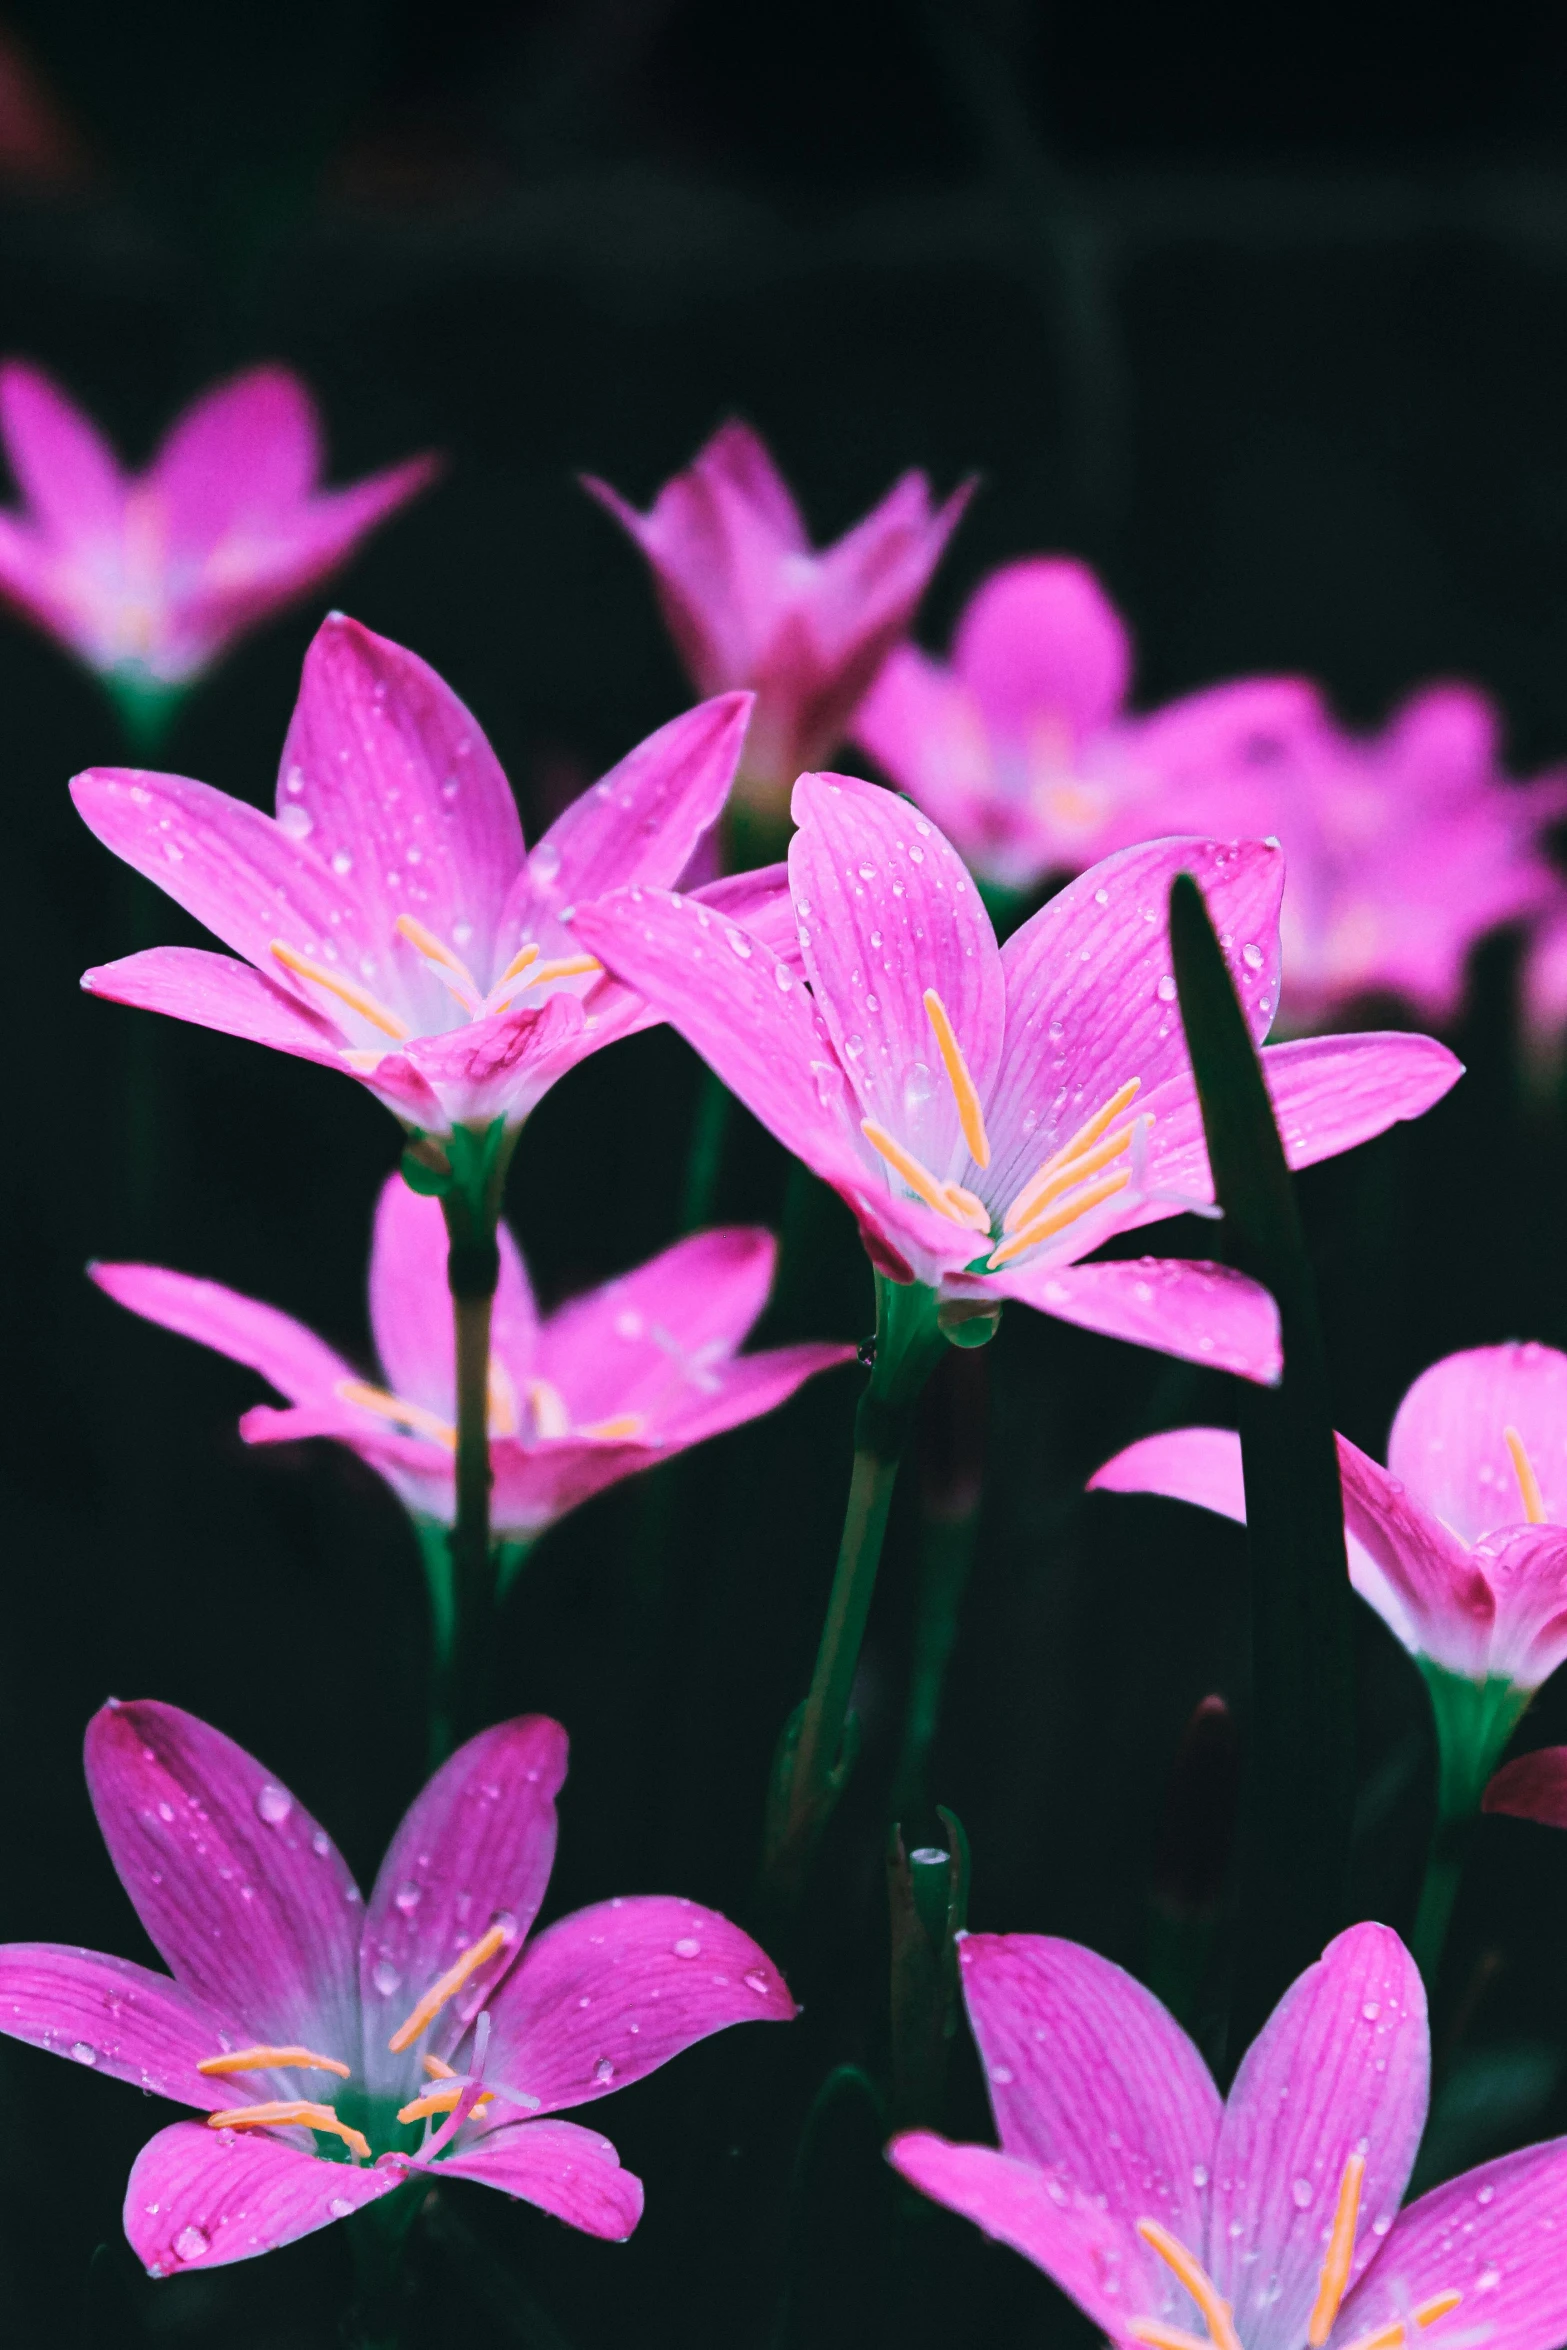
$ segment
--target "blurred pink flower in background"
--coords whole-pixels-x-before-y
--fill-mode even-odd
[[[700,2039],[738,2022],[791,2019],[795,2004],[764,1951],[719,1914],[675,1897],[629,1896],[576,1911],[529,1939],[553,1866],[567,1735],[548,1717],[522,1716],[479,1733],[434,1775],[401,1821],[366,1903],[330,1837],[260,1763],[215,1729],[170,1704],[110,1701],[89,1723],[85,1757],[89,1794],[115,1869],[169,1974],[86,1949],[43,1943],[0,1944],[0,2031],[204,2115],[161,2128],[135,2158],[123,2206],[126,2237],[154,2276],[254,2257],[345,2218],[419,2176],[470,2179],[531,2203],[591,2235],[623,2241],[641,2218],[643,2188],[597,2131],[555,2117],[639,2080]]]
[[[146,472],[128,476],[95,426],[41,370],[13,359],[0,368],[0,439],[25,503],[22,511],[0,513],[0,593],[108,680],[153,702],[193,682],[243,631],[328,578],[370,531],[432,481],[438,462],[423,455],[340,490],[318,487],[323,458],[316,406],[302,381],[280,366],[259,367],[203,394],[175,421]]]
[[[629,532],[651,564],[665,620],[699,694],[745,686],[757,695],[737,785],[738,795],[785,819],[788,790],[799,771],[820,765],[844,737],[851,717],[893,645],[904,634],[973,487],[964,484],[941,507],[933,507],[925,475],[906,473],[867,517],[828,549],[813,550],[796,503],[758,435],[734,420],[720,429],[685,470],[665,484],[645,515],[605,483],[588,476],[583,484]]]
[[[808,1343],[742,1356],[737,1352],[766,1305],[777,1258],[772,1236],[758,1229],[726,1228],[684,1239],[642,1266],[539,1317],[521,1255],[505,1226],[500,1227],[501,1270],[492,1326],[490,1423],[494,1528],[504,1541],[527,1541],[594,1493],[711,1436],[775,1409],[812,1375],[853,1359],[853,1346]],[[325,1436],[349,1445],[387,1480],[415,1518],[450,1526],[454,1516],[455,1384],[446,1230],[439,1203],[416,1195],[394,1174],[383,1188],[376,1218],[368,1288],[379,1375],[371,1381],[302,1324],[278,1310],[212,1282],[146,1264],[99,1264],[89,1270],[100,1287],[130,1310],[258,1370],[290,1402],[287,1410],[259,1404],[240,1423],[251,1444]]]

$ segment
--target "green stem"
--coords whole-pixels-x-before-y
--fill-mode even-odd
[[[926,1508],[921,1529],[916,1616],[905,1723],[892,1800],[893,1817],[908,1818],[922,1813],[926,1805],[928,1764],[939,1721],[946,1675],[955,1646],[962,1603],[976,1547],[980,1515],[978,1504],[954,1517]]]
[[[352,2215],[345,2224],[356,2276],[356,2298],[346,2334],[354,2350],[399,2350],[403,2340],[406,2299],[404,2279],[407,2238],[430,2187],[427,2180],[415,2178]]]
[[[1449,1926],[1475,1824],[1472,1820],[1439,1823],[1432,1837],[1410,1948],[1429,1991],[1433,1991],[1439,1974]]]
[[[1419,1660],[1432,1705],[1438,1752],[1437,1813],[1411,1943],[1429,1997],[1435,1994],[1450,1922],[1488,1779],[1533,1694],[1500,1675],[1474,1680],[1453,1673],[1423,1657]]]

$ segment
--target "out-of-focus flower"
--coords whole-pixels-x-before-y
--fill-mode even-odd
[[[395,1834],[367,1906],[329,1836],[261,1765],[217,1731],[170,1705],[110,1702],[88,1726],[88,1789],[115,1868],[170,1975],[80,1948],[34,1943],[0,1945],[0,2031],[204,2114],[162,2129],[141,2149],[128,2183],[123,2221],[130,2243],[154,2276],[244,2259],[307,2235],[419,2177],[469,2178],[535,2204],[588,2234],[624,2240],[640,2219],[643,2189],[599,2132],[554,2117],[639,2079],[693,2043],[735,2022],[789,2019],[794,2002],[763,1951],[723,1917],[681,1899],[626,1897],[573,1913],[529,1941],[553,1861],[568,1742],[558,1723],[532,1715],[486,1730],[460,1749],[425,1787]]]
[[[1071,884],[1001,948],[962,862],[934,825],[893,795],[852,778],[814,775],[796,783],[789,873],[799,945],[787,959],[750,931],[679,895],[633,887],[581,909],[573,927],[613,971],[646,995],[765,1124],[852,1205],[873,1263],[896,1282],[917,1281],[940,1293],[947,1320],[996,1314],[1008,1295],[1089,1328],[1267,1381],[1279,1372],[1277,1314],[1265,1291],[1222,1267],[1165,1260],[1078,1262],[1111,1236],[1213,1201],[1212,1184],[1171,971],[1166,909],[1172,877],[1185,870],[1199,878],[1255,1035],[1266,1035],[1277,998],[1281,854],[1265,842],[1161,841],[1118,853]],[[1424,1110],[1453,1084],[1460,1067],[1442,1045],[1421,1036],[1363,1035],[1272,1047],[1262,1055],[1290,1162],[1309,1165]]]
[[[527,854],[513,793],[478,724],[445,683],[415,655],[334,614],[313,640],[281,764],[275,819],[198,781],[135,769],[91,769],[72,783],[81,816],[107,847],[156,883],[245,960],[190,948],[154,948],[84,974],[88,991],[246,1038],[354,1075],[416,1133],[448,1137],[454,1127],[515,1129],[557,1078],[592,1052],[658,1019],[636,994],[606,977],[565,927],[565,915],[598,893],[633,881],[674,882],[725,802],[745,728],[749,697],[735,693],[704,703],[657,731],[569,807]]]
[[[1567,2218],[1567,2139],[1529,2147],[1450,2180],[1401,2211],[1429,2099],[1429,2035],[1421,1978],[1396,1934],[1370,1923],[1348,1930],[1292,1985],[1246,2056],[1224,2103],[1196,2047],[1154,1997],[1118,1967],[1069,1942],[1027,1935],[969,1937],[961,1947],[964,1994],[987,2076],[1000,2150],[913,2131],[892,2141],[888,2158],[907,2180],[1043,2268],[1120,2350],[1405,2350],[1419,2340],[1485,2341],[1490,2350],[1551,2350],[1567,2330],[1567,2268],[1559,2249]]]
[[[800,770],[818,765],[843,740],[848,723],[893,645],[902,637],[972,490],[968,483],[935,508],[923,473],[909,472],[862,522],[828,549],[813,550],[796,504],[760,438],[733,420],[720,429],[684,472],[666,483],[645,515],[597,478],[583,484],[623,525],[650,562],[665,619],[693,683],[703,695],[745,686],[757,694],[737,788],[741,796],[783,817],[790,785]]]
[[[314,401],[300,380],[282,367],[260,367],[204,394],[176,421],[146,472],[128,477],[91,422],[40,369],[13,360],[0,367],[0,439],[25,502],[23,512],[0,514],[0,593],[117,687],[154,702],[192,683],[244,630],[326,579],[377,525],[431,481],[438,465],[426,455],[340,490],[321,490],[322,441]]]
[[[809,1343],[740,1356],[737,1351],[765,1305],[777,1254],[769,1233],[744,1227],[702,1232],[540,1320],[520,1253],[503,1226],[489,1365],[493,1527],[507,1541],[531,1541],[558,1517],[614,1482],[780,1405],[810,1376],[853,1358],[853,1347]],[[252,1444],[324,1436],[348,1444],[384,1476],[416,1519],[450,1526],[454,1517],[455,1381],[445,1225],[439,1205],[393,1176],[381,1192],[368,1286],[380,1377],[371,1381],[292,1317],[224,1287],[161,1267],[103,1263],[90,1269],[99,1286],[129,1309],[257,1369],[290,1402],[288,1410],[258,1405],[240,1423]]]
[[[1004,565],[976,590],[957,625],[949,664],[906,644],[893,651],[853,722],[852,737],[941,825],[986,887],[1024,894],[1052,874],[1074,874],[1114,849],[1156,834],[1206,830],[1206,817],[1182,810],[1180,786],[1247,769],[1319,717],[1313,688],[1293,679],[1249,680],[1185,698],[1145,721],[1126,710],[1132,648],[1122,620],[1088,567],[1067,558],[1039,558]]]
[[[1518,1757],[1503,1766],[1485,1788],[1481,1809],[1490,1814],[1516,1817],[1567,1830],[1567,1747],[1558,1746],[1536,1750]]]

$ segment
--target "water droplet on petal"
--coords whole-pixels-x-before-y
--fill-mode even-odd
[[[745,1971],[742,1979],[747,1987],[760,1996],[767,1996],[771,1987],[766,1971],[758,1967]]]
[[[275,1784],[269,1782],[263,1784],[256,1798],[256,1810],[263,1821],[272,1826],[281,1825],[289,1816],[293,1807],[292,1799],[288,1792]]]
[[[292,840],[305,840],[314,830],[313,818],[302,806],[290,804],[284,806],[277,819],[280,829]]]
[[[356,2207],[351,2201],[340,2196],[334,2196],[329,2200],[328,2209],[334,2219],[341,2219],[351,2215]]]
[[[353,859],[351,853],[340,849],[331,858],[332,871],[341,877],[348,875],[353,870]]]
[[[191,2224],[182,2229],[174,2239],[172,2249],[179,2260],[189,2263],[201,2259],[210,2249],[210,2237],[198,2226]]]
[[[858,1059],[864,1051],[864,1039],[856,1032],[846,1037],[844,1049],[846,1057],[852,1060]]]
[[[1381,2013],[1381,2002],[1374,2000],[1368,2000],[1363,2005],[1361,2011],[1363,2018],[1369,2022],[1374,2022]]]
[[[989,2069],[990,2079],[999,2085],[1010,2085],[1015,2077],[1012,2068],[1004,2064],[992,2064]]]
[[[600,2085],[606,2085],[613,2079],[615,2069],[613,2063],[607,2058],[599,2058],[593,2069],[593,2080]]]
[[[865,881],[873,880],[876,876],[876,869],[874,865],[867,863],[862,863],[858,869],[860,878]]]
[[[1261,970],[1265,959],[1262,949],[1254,943],[1248,943],[1242,947],[1242,960],[1251,971]]]
[[[877,1013],[880,1008],[878,996],[868,993],[865,1000],[867,1012]]]
[[[1297,2177],[1292,2184],[1291,2193],[1294,2204],[1299,2209],[1304,2210],[1310,2207],[1314,2197],[1314,2190],[1310,2181],[1302,2177]]]
[[[325,1831],[318,1829],[312,1835],[311,1842],[313,1851],[320,1857],[326,1857],[331,1850],[330,1839]]]
[[[910,861],[917,865],[923,863],[925,851],[916,845],[912,845],[908,852]]]
[[[422,1898],[422,1889],[418,1884],[411,1881],[405,1881],[397,1887],[393,1897],[395,1908],[405,1916],[411,1915],[418,1906]]]
[[[673,1954],[682,1959],[688,1960],[696,1958],[700,1953],[701,1943],[695,1938],[687,1936],[676,1940],[672,1946]]]
[[[371,1979],[374,1989],[383,1997],[391,1997],[399,1988],[402,1981],[401,1971],[389,1960],[384,1958],[377,1961],[371,1971]]]
[[[1156,993],[1159,1000],[1167,1003],[1176,1000],[1178,989],[1176,981],[1172,975],[1166,975],[1157,982]]]
[[[94,2045],[82,2040],[76,2040],[70,2050],[71,2057],[80,2064],[91,2066],[96,2065],[98,2053]]]
[[[743,960],[750,959],[753,950],[751,940],[738,929],[730,928],[726,932],[727,941],[735,955]]]
[[[1210,2173],[1206,2165],[1199,2163],[1193,2166],[1192,2175],[1193,2186],[1200,2190],[1209,2185]]]

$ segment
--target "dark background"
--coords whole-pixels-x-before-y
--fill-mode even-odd
[[[933,643],[984,570],[1022,552],[1071,547],[1098,562],[1136,629],[1145,698],[1254,668],[1311,670],[1363,722],[1423,676],[1465,674],[1499,694],[1522,767],[1567,756],[1567,75],[1559,13],[1542,6],[1037,7],[879,0],[268,1],[29,0],[0,20],[0,344],[56,369],[137,461],[205,379],[265,356],[296,364],[322,396],[338,480],[431,445],[451,457],[444,485],[369,546],[334,597],[437,664],[491,733],[535,832],[564,797],[687,699],[635,554],[573,482],[588,467],[642,502],[731,411],[770,437],[820,536],[837,534],[908,464],[984,482],[925,609]],[[140,1251],[271,1299],[361,1353],[367,1220],[398,1138],[379,1106],[332,1075],[183,1027],[157,1042],[164,1178],[149,1211],[128,1196],[124,1096],[134,1014],[80,997],[77,973],[128,945],[120,877],[69,811],[66,776],[120,748],[98,690],[48,644],[0,620],[8,997],[4,1205],[0,1931],[149,1954],[99,1846],[79,1776],[81,1728],[108,1691],[178,1700],[253,1747],[334,1829],[364,1881],[421,1772],[423,1619],[414,1544],[391,1497],[341,1451],[247,1455],[234,1431],[257,1381],[116,1311],[81,1279],[87,1257]],[[416,2339],[576,2349],[1082,2340],[1083,2327],[1025,2263],[891,2192],[870,2107],[847,2091],[796,2170],[801,2119],[834,2062],[883,2065],[886,1951],[878,1850],[905,1663],[917,1480],[900,1496],[861,1691],[868,1752],[821,1874],[817,1931],[790,1964],[804,2022],[713,2041],[600,2116],[650,2193],[634,2244],[603,2247],[476,2189],[449,2192],[420,2252]],[[1233,1411],[1223,1385],[1013,1310],[991,1354],[990,1483],[933,1787],[969,1827],[977,1927],[1068,1932],[1142,1965],[1149,1873],[1181,1724],[1209,1689],[1245,1708],[1243,1539],[1167,1504],[1076,1498],[1088,1470],[1146,1427]],[[575,1743],[551,1912],[618,1891],[679,1890],[745,1915],[771,1741],[806,1680],[841,1508],[856,1373],[836,1373],[775,1419],[580,1512],[531,1561],[504,1627],[503,1702],[558,1713]],[[1374,1449],[1409,1378],[1440,1351],[1519,1334],[1567,1344],[1560,1105],[1517,1073],[1509,946],[1481,956],[1460,1090],[1432,1116],[1306,1181],[1342,1428]],[[353,2289],[343,2229],[242,2268],[147,2284],[118,2235],[124,2172],[163,2109],[0,2041],[0,2335],[9,2343],[332,2345]],[[1567,1839],[1489,1822],[1458,1915],[1440,2019],[1457,2056],[1434,2171],[1567,2124]],[[517,1153],[510,1210],[548,1297],[636,1262],[674,1235],[697,1073],[683,1046],[656,1033],[584,1066],[550,1097]],[[1365,1912],[1409,1923],[1430,1781],[1423,1696],[1413,1669],[1369,1616],[1360,1628]],[[788,1225],[772,1336],[862,1334],[871,1284],[847,1223],[742,1119],[725,1165],[721,1213]],[[189,708],[170,763],[267,802],[301,656],[325,598],[246,644]],[[983,2133],[979,2086],[961,2043],[950,2126]],[[1523,1737],[1567,1735],[1567,1702],[1547,1692]]]

